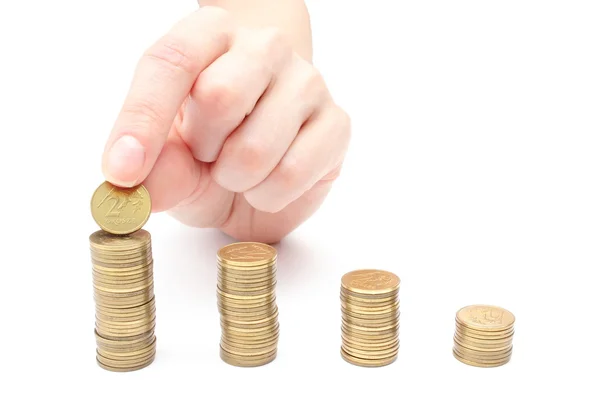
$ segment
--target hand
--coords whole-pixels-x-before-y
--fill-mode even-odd
[[[228,13],[216,7],[203,7],[174,26],[171,31],[146,51],[139,62],[128,94],[107,143],[103,158],[103,170],[107,180],[117,185],[128,187],[143,183],[151,194],[154,212],[167,211],[186,225],[218,228],[238,240],[276,243],[314,213],[323,201],[340,171],[350,138],[350,120],[346,113],[334,103],[321,76],[311,64],[293,52],[283,36],[274,29],[248,29],[235,25]]]

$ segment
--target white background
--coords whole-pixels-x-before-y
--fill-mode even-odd
[[[217,232],[186,228],[165,215],[153,215],[146,227],[154,237],[158,356],[152,367],[131,374],[103,372],[95,363],[94,316],[88,237],[97,228],[89,213],[89,197],[101,181],[100,153],[127,89],[138,55],[174,23],[196,7],[194,0],[148,1],[137,0],[65,1],[2,2],[0,6],[0,125],[1,201],[0,338],[0,399],[23,398],[30,394],[91,399],[172,398],[338,398],[466,399],[557,396],[573,398],[598,398],[600,230],[600,5],[595,1],[368,1],[310,1],[315,45],[315,60],[335,97],[353,118],[353,139],[343,174],[320,211],[278,246],[280,258],[278,291],[281,331],[278,360],[257,369],[240,369],[223,364],[218,355],[220,332],[215,290],[215,252],[232,240]],[[401,350],[398,362],[383,369],[364,369],[346,364],[340,357],[339,281],[345,271],[364,268],[385,268],[401,276]],[[509,309],[517,316],[513,361],[499,369],[478,369],[457,363],[451,352],[455,312],[465,304],[492,303]]]

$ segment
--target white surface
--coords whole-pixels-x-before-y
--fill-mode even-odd
[[[595,1],[506,1],[498,3],[474,1],[364,2],[311,0],[317,63],[335,97],[353,116],[354,134],[344,173],[320,211],[280,245],[278,299],[281,327],[279,355],[274,363],[258,369],[239,369],[224,364],[218,357],[219,327],[215,290],[215,251],[231,240],[217,232],[187,229],[164,215],[153,215],[147,227],[154,237],[158,356],[151,368],[125,375],[105,372],[95,365],[94,317],[87,236],[96,229],[89,212],[89,197],[102,179],[99,164],[102,147],[127,88],[135,62],[143,49],[195,6],[194,1],[108,1],[4,2],[0,6],[0,40],[2,47],[0,106],[3,228],[0,302],[2,306],[0,399],[23,398],[30,394],[92,399],[169,398],[302,398],[329,395],[339,398],[424,398],[496,399],[517,396],[588,398],[597,397],[599,316],[600,162],[600,8]],[[398,362],[383,369],[363,369],[344,363],[340,357],[339,279],[344,272],[363,267],[387,268],[401,276],[401,352]],[[491,303],[508,308],[517,316],[513,361],[502,368],[487,370],[463,366],[451,356],[454,314],[464,304]]]

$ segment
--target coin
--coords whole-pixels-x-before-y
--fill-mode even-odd
[[[217,254],[217,259],[219,264],[223,264],[227,267],[224,272],[228,270],[233,270],[232,273],[242,274],[246,272],[251,274],[260,271],[268,272],[272,271],[277,257],[277,251],[272,247],[263,243],[251,242],[238,242],[222,247]]]
[[[97,349],[96,354],[97,365],[107,370],[118,372],[134,371],[149,366],[155,358],[156,350],[156,337],[154,333],[156,324],[156,309],[154,293],[153,262],[151,251],[151,235],[146,231],[141,229],[127,235],[116,235],[102,230],[93,233],[89,238],[92,264],[92,279],[96,312],[95,332]]]
[[[220,356],[223,361],[231,365],[242,367],[256,367],[272,362],[276,357],[279,334],[278,311],[276,303],[276,287],[277,253],[274,248],[263,243],[249,242],[241,242],[225,246],[217,251],[217,303],[220,314],[220,323],[222,331],[220,346]]]
[[[342,291],[346,290],[357,295],[364,294],[369,296],[366,298],[376,298],[377,295],[385,295],[398,290],[400,283],[400,279],[394,274],[382,270],[368,269],[358,270],[347,273],[342,278]]]
[[[102,230],[117,235],[124,235],[132,233],[142,228],[148,220],[151,213],[152,206],[150,196],[143,184],[132,188],[124,188],[118,187],[108,182],[103,182],[95,191],[91,200],[91,210],[93,218]]]
[[[453,354],[456,359],[467,365],[479,367],[495,367],[503,365],[509,362],[512,356],[513,347],[512,342],[514,334],[515,316],[510,312],[500,307],[478,304],[461,308],[456,314],[455,320],[456,328],[454,339]]]
[[[508,311],[499,307],[483,305],[473,305],[462,308],[458,311],[456,317],[457,321],[468,328],[475,330],[487,332],[495,332],[508,330],[512,327],[515,321],[514,315]]]
[[[342,318],[341,333],[342,342],[340,352],[343,359],[348,362],[357,366],[372,367],[389,365],[396,360],[399,349],[399,292],[400,280],[395,274],[381,270],[367,269],[353,271],[346,274],[341,278],[340,294]]]

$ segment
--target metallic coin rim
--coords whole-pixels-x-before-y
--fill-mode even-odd
[[[253,342],[260,342],[279,335],[280,331],[278,328],[276,331],[265,333],[258,335],[241,335],[231,331],[222,329],[221,337],[226,337],[229,341],[250,343]]]
[[[344,327],[342,327],[342,333],[347,337],[361,339],[369,342],[374,343],[378,341],[391,340],[391,339],[399,336],[399,330],[394,332],[384,333],[386,334],[377,333],[374,335],[366,335],[359,333],[349,331]]]
[[[455,333],[465,337],[470,340],[483,341],[481,342],[492,343],[506,341],[511,340],[514,336],[514,330],[507,335],[498,336],[496,335],[478,335],[460,328],[455,329]]]
[[[146,368],[151,365],[154,361],[154,358],[150,360],[145,364],[130,368],[115,368],[102,364],[97,358],[97,363],[99,367],[111,372],[131,372],[140,370]]]
[[[222,348],[229,353],[238,356],[245,357],[260,356],[264,355],[269,354],[277,350],[278,344],[277,342],[274,344],[269,345],[262,348],[248,349],[241,348],[233,346],[230,346],[227,342],[221,341],[220,344],[221,348]],[[242,350],[248,350],[247,352]]]
[[[459,332],[464,335],[474,338],[484,340],[500,340],[509,338],[514,336],[515,330],[510,330],[505,332],[499,335],[497,334],[481,334],[457,325],[455,331],[455,332]]]
[[[344,313],[342,313],[341,318],[346,322],[350,324],[355,325],[367,327],[375,327],[386,326],[393,322],[398,324],[400,315],[399,313],[388,318],[376,319],[369,319],[357,318]]]
[[[471,366],[483,368],[492,368],[502,366],[507,364],[511,360],[511,356],[506,361],[495,363],[484,363],[474,362],[463,358],[455,352],[453,350],[453,355],[458,361],[463,363],[464,364]]]
[[[374,294],[384,294],[399,289],[401,282],[400,278],[395,274],[391,272],[385,270],[379,269],[360,269],[351,271],[344,274],[341,279],[341,286],[349,290],[357,293]],[[392,279],[398,280],[395,285],[377,290],[370,290],[353,287],[348,283],[349,277],[353,274],[362,273],[367,272],[376,272],[391,275]]]
[[[467,347],[463,344],[454,340],[454,347],[459,349],[463,353],[473,355],[475,356],[478,355],[490,357],[500,355],[507,353],[512,352],[513,347],[511,344],[508,348],[496,349],[491,349],[471,348]]]
[[[465,353],[455,346],[453,349],[454,352],[462,357],[471,361],[478,362],[493,363],[502,361],[512,356],[512,351],[497,355],[491,356]]]
[[[455,319],[462,324],[472,329],[484,331],[485,332],[506,330],[514,326],[516,319],[513,313],[502,307],[492,305],[480,304],[476,304],[463,307],[457,311]],[[491,308],[499,310],[509,315],[510,319],[506,324],[498,326],[493,327],[480,325],[466,320],[462,318],[463,312],[469,309],[475,308],[480,307]]]
[[[369,301],[387,301],[393,299],[399,299],[399,289],[396,289],[389,292],[381,293],[371,293],[357,292],[348,289],[341,285],[340,290],[340,294],[350,297],[356,298],[360,300]]]
[[[344,302],[348,302],[356,304],[364,305],[368,307],[380,307],[384,306],[393,305],[399,302],[399,297],[394,297],[377,299],[371,298],[362,298],[350,295],[340,292],[340,300]]]
[[[116,186],[107,181],[105,181],[95,189],[90,200],[90,208],[93,218],[96,223],[102,230],[115,235],[128,235],[136,232],[142,229],[142,228],[148,221],[150,217],[152,209],[152,202],[150,194],[142,183],[131,188],[126,188],[127,191],[134,191],[141,190],[147,199],[147,206],[142,209],[141,219],[139,223],[130,227],[129,229],[112,229],[111,226],[101,222],[102,220],[98,217],[94,211],[94,202],[100,191],[105,189],[110,192],[112,190],[121,191],[125,189]],[[118,225],[121,227],[124,225]]]
[[[363,360],[359,358],[354,357],[345,353],[344,349],[340,349],[340,353],[342,358],[347,362],[353,365],[361,367],[382,367],[390,365],[396,361],[398,357],[398,355],[386,360],[376,360],[379,362],[372,362],[372,360]]]
[[[247,361],[234,358],[230,357],[225,354],[222,349],[220,352],[220,357],[222,361],[232,366],[239,367],[250,368],[263,366],[268,364],[274,361],[277,356],[277,352],[270,356],[256,361]]]
[[[102,364],[118,368],[126,368],[133,367],[138,365],[143,364],[149,360],[154,358],[156,354],[156,350],[155,350],[143,358],[135,360],[128,360],[122,361],[109,359],[100,355],[96,352],[96,357]]]
[[[154,336],[151,343],[147,346],[133,351],[127,351],[121,352],[109,351],[103,347],[97,346],[97,352],[101,352],[107,355],[101,354],[105,357],[111,359],[110,355],[111,356],[124,358],[140,356],[144,355],[149,352],[153,349],[156,350],[156,336]]]
[[[248,241],[250,242],[238,242],[229,244],[220,248],[217,253],[217,262],[226,264],[229,266],[259,266],[268,263],[275,262],[277,259],[278,253],[276,249],[272,246],[268,245],[264,243],[256,242]],[[224,253],[229,249],[234,249],[237,247],[246,246],[253,245],[261,247],[270,252],[274,254],[273,255],[263,259],[254,261],[240,261],[228,259]]]
[[[379,351],[363,351],[357,348],[349,347],[342,343],[341,347],[346,353],[355,357],[365,359],[371,360],[375,360],[384,359],[390,357],[399,353],[399,346],[390,348],[390,349]]]
[[[127,248],[126,243],[130,242],[139,243],[149,243],[152,239],[152,235],[147,231],[143,229],[139,229],[129,234],[122,235],[120,234],[116,235],[108,231],[102,229],[92,233],[89,237],[90,244],[97,248],[105,248],[110,249]],[[109,242],[112,244],[106,244],[106,242],[102,242],[96,241],[100,236],[115,242]]]
[[[484,340],[472,338],[463,335],[456,331],[454,336],[460,340],[465,342],[472,343],[475,345],[487,346],[492,347],[500,347],[507,344],[512,343],[512,336],[505,339],[497,340],[499,339],[488,340]]]

